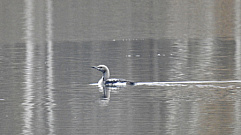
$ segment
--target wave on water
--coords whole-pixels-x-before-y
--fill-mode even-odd
[[[227,81],[183,81],[169,82],[138,82],[135,84],[140,85],[155,85],[170,84],[202,84],[213,83],[211,84],[218,83],[241,83],[241,80],[231,80]]]
[[[184,81],[168,82],[139,82],[135,83],[135,86],[163,86],[167,87],[169,86],[178,87],[182,87],[193,86],[193,85],[199,88],[211,88],[209,87],[216,88],[234,88],[234,85],[230,85],[220,86],[222,85],[220,84],[235,83],[241,83],[241,80],[231,80],[227,81]],[[241,88],[240,86],[235,86],[235,88]],[[219,83],[220,85],[218,85]]]
[[[226,85],[224,84],[230,83],[241,83],[241,80],[229,80],[227,81],[184,81],[168,82],[137,82],[136,81],[135,86],[154,86],[171,87],[182,87],[193,86],[193,85],[199,88],[234,88],[234,85]],[[96,86],[99,84],[97,83],[92,83],[88,85],[92,85]],[[241,86],[235,86],[235,88],[241,88]],[[225,86],[221,86],[222,83]],[[219,83],[220,85],[218,85]]]

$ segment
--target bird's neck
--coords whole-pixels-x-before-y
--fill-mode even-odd
[[[103,72],[102,76],[98,83],[99,86],[104,86],[105,81],[108,79],[109,79],[110,75],[110,73],[108,69],[107,71]]]
[[[108,70],[104,72],[102,76],[103,81],[106,81],[108,78],[109,80],[110,74]]]

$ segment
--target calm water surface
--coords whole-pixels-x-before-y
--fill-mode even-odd
[[[0,33],[0,121],[0,134],[6,135],[19,134],[29,135],[34,134],[64,135],[69,134],[75,135],[82,134],[97,135],[114,134],[175,134],[179,135],[208,134],[231,134],[238,135],[241,131],[241,79],[240,12],[240,1],[212,1],[206,2],[172,1],[159,1],[153,0],[144,2],[127,0],[123,1],[58,1],[26,0],[15,3],[7,1],[1,1],[0,25],[2,29]],[[89,85],[97,82],[102,75],[97,71],[90,68],[103,63],[109,67],[113,78],[123,78],[138,82],[136,86],[132,86],[121,88],[109,88],[101,89],[94,85]],[[104,90],[109,98],[104,98]]]

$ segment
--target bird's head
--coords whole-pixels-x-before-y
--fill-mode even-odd
[[[103,73],[109,72],[109,70],[107,66],[103,65],[98,65],[100,66],[93,66],[92,68],[96,69],[97,70],[102,72]]]

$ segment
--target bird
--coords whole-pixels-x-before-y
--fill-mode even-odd
[[[110,77],[110,73],[109,68],[105,65],[97,65],[99,66],[95,66],[91,67],[93,68],[101,72],[102,72],[102,76],[100,80],[98,82],[98,86],[105,87],[119,87],[129,85],[135,85],[135,82],[123,79],[111,78]]]

